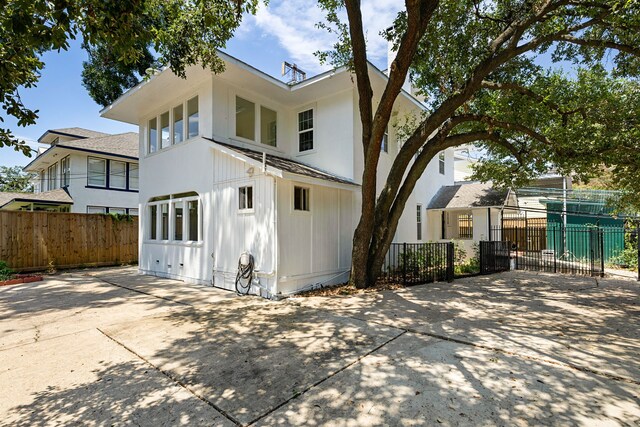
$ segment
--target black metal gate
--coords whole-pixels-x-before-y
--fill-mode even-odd
[[[480,258],[480,274],[490,274],[510,270],[510,242],[496,241],[481,241],[479,246]]]
[[[452,242],[441,243],[429,242],[416,244],[402,243],[392,243],[387,254],[380,279],[386,281],[400,283],[405,286],[415,285],[440,281],[452,281],[454,277],[454,246]]]

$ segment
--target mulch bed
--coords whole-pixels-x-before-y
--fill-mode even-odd
[[[395,290],[405,288],[402,285],[394,282],[379,281],[375,286],[365,289],[358,289],[354,286],[347,283],[313,290],[300,293],[295,295],[297,297],[318,297],[341,296],[358,295],[363,294],[374,293],[386,290]]]
[[[12,278],[4,281],[0,281],[0,286],[5,286],[17,284],[30,283],[44,280],[42,275],[23,275],[19,274],[12,277]]]

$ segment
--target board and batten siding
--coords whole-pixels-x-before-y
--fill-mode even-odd
[[[212,210],[208,218],[212,229],[212,255],[215,286],[233,290],[235,285],[235,277],[238,266],[238,260],[242,252],[247,251],[253,255],[255,264],[256,276],[260,281],[261,286],[267,288],[269,292],[276,293],[275,283],[276,261],[275,255],[277,251],[275,226],[276,216],[274,201],[274,178],[263,173],[258,167],[254,167],[252,175],[248,173],[250,166],[242,161],[231,157],[223,153],[214,152],[213,161],[214,180],[212,191]],[[239,188],[244,186],[253,186],[253,209],[241,211],[239,207]]]
[[[341,274],[349,270],[353,229],[353,191],[278,179],[278,186],[278,261],[278,290],[284,293],[298,291],[309,285],[321,283],[331,284],[343,282],[348,279],[348,273]],[[310,212],[294,211],[293,206],[293,192],[295,186],[310,188]]]

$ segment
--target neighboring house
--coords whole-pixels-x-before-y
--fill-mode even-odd
[[[0,209],[16,210],[72,212],[77,213],[114,213],[138,215],[138,137],[136,133],[127,133],[112,135],[80,128],[66,128],[46,131],[37,141],[51,146],[40,153],[23,169],[36,175],[34,193],[0,193]]]
[[[428,239],[434,241],[453,240],[460,241],[468,255],[472,255],[473,244],[483,240],[490,240],[490,231],[495,227],[500,226],[503,213],[505,206],[517,206],[518,202],[513,191],[494,188],[491,183],[470,182],[442,187],[432,199],[428,205],[428,228],[430,232]]]
[[[350,267],[353,232],[359,218],[363,160],[357,90],[352,74],[345,68],[330,71],[297,83],[287,84],[221,52],[226,71],[217,76],[197,65],[188,69],[184,80],[166,69],[130,90],[101,113],[103,117],[138,125],[140,130],[141,191],[140,251],[139,268],[141,272],[233,289],[241,252],[248,251],[254,256],[257,282],[271,295],[294,293],[312,285],[338,283],[347,280]],[[453,184],[453,150],[448,150],[429,164],[408,202],[394,239],[399,242],[427,241],[426,206],[441,185]],[[392,125],[383,139],[378,182],[379,192],[398,149],[395,130]],[[400,123],[409,116],[420,114],[425,106],[404,90],[396,101],[391,122]],[[387,79],[381,71],[369,65],[375,99],[379,99]]]

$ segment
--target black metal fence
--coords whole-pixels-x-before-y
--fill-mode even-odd
[[[637,267],[640,256],[637,229],[620,227],[578,226],[566,226],[562,224],[550,223],[543,227],[492,227],[490,241],[509,242],[515,269],[598,276],[602,276],[606,269]]]
[[[510,270],[510,243],[501,241],[481,241],[479,247],[480,269],[480,274],[490,274]]]
[[[385,259],[381,279],[387,281],[400,283],[406,286],[443,281],[452,281],[454,276],[454,246],[452,242],[438,243],[431,242],[414,244],[404,243],[392,243]]]

